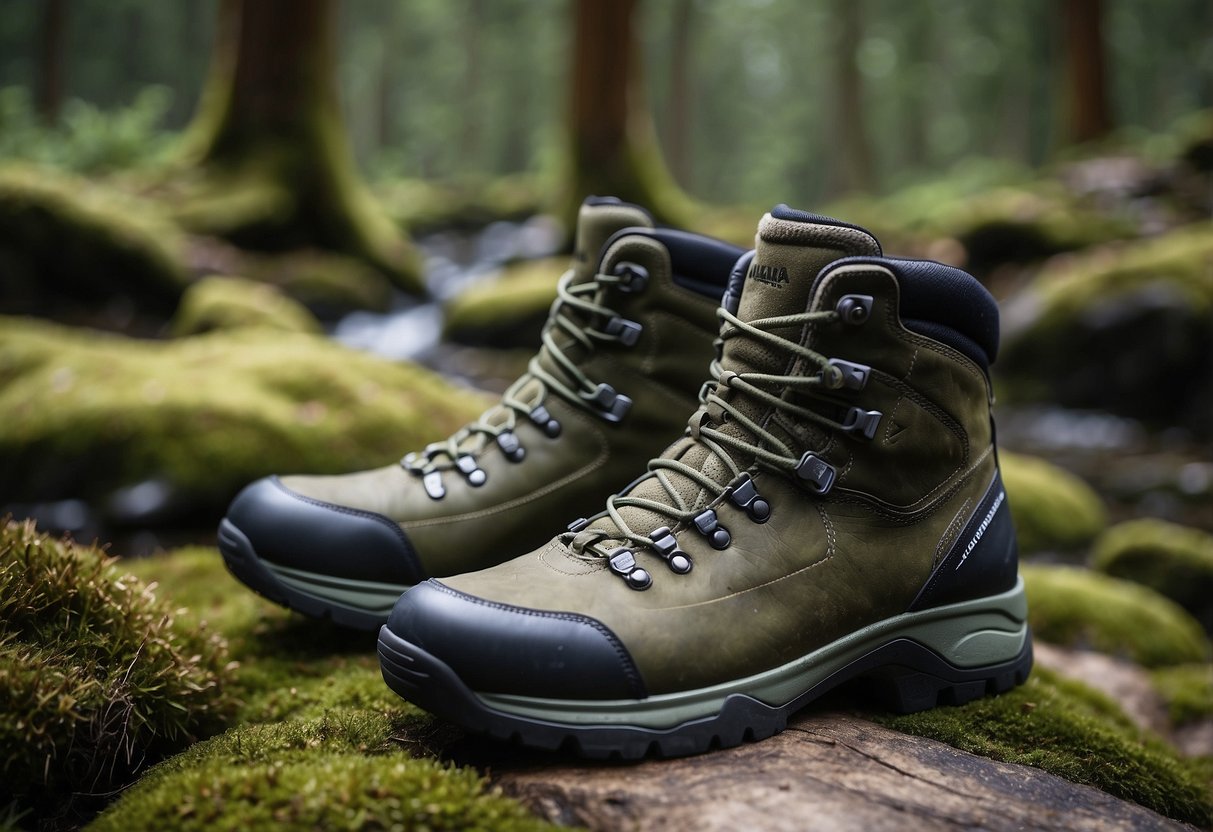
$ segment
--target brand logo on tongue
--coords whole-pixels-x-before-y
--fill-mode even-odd
[[[761,282],[777,288],[781,288],[790,281],[786,267],[769,266],[753,263],[746,278]]]

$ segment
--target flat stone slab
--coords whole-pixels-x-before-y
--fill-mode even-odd
[[[808,714],[792,721],[784,733],[757,743],[688,758],[646,761],[636,764],[584,764],[563,758],[551,763],[528,755],[523,768],[495,767],[491,780],[551,821],[598,830],[841,830],[865,832],[948,829],[1021,830],[1168,830],[1192,828],[1087,786],[1077,785],[1034,768],[997,762],[960,751],[936,741],[904,735],[859,718],[838,714]]]

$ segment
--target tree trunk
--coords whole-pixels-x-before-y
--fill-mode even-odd
[[[693,15],[693,0],[676,0],[672,20],[672,42],[669,55],[669,104],[670,108],[668,138],[668,148],[672,171],[679,184],[686,189],[692,180],[693,170],[690,144],[691,100],[690,67]]]
[[[1104,47],[1102,32],[1102,0],[1066,0],[1063,10],[1066,41],[1067,105],[1067,120],[1068,138],[1071,143],[1081,143],[1101,138],[1110,132],[1113,123],[1108,99]]]
[[[215,233],[252,248],[281,249],[311,246],[365,258],[409,291],[422,291],[416,254],[371,197],[356,172],[340,112],[336,82],[336,0],[221,0],[211,72],[200,105],[185,140],[185,157],[201,174],[178,216],[184,224],[200,231]]]
[[[589,195],[611,195],[642,205],[662,221],[675,225],[685,224],[691,209],[687,198],[673,182],[661,158],[650,113],[645,104],[644,85],[634,29],[636,0],[577,0],[575,11],[568,133],[569,137],[568,166],[560,215],[572,221],[582,200]]]
[[[66,12],[67,0],[44,0],[40,32],[40,48],[36,110],[45,124],[53,125],[58,122],[64,96],[64,45],[66,29]]]
[[[833,191],[837,193],[853,190],[871,190],[874,184],[873,155],[868,139],[863,107],[863,85],[856,58],[862,38],[862,23],[863,7],[860,0],[835,0],[835,15],[840,27],[835,54],[835,115],[836,135]]]

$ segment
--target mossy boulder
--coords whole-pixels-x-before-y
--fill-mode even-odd
[[[277,253],[240,252],[233,265],[239,274],[251,280],[277,287],[325,321],[356,310],[388,311],[393,298],[392,283],[381,271],[359,259],[346,255],[308,248]]]
[[[1041,458],[1001,451],[1000,456],[1002,475],[1021,553],[1028,554],[1045,551],[1073,551],[1089,545],[1106,526],[1106,513],[1101,500],[1094,490],[1078,477]]]
[[[1092,566],[1101,572],[1148,586],[1178,603],[1196,617],[1208,631],[1213,631],[1213,536],[1204,531],[1154,519],[1140,519],[1116,525],[1103,534],[1096,543],[1092,555]]]
[[[44,315],[78,314],[100,304],[137,304],[151,313],[168,314],[188,282],[184,265],[185,235],[148,202],[101,185],[45,169],[13,166],[0,169],[0,312],[31,312]]]
[[[1178,605],[1148,588],[1081,568],[1025,565],[1021,567],[1029,604],[1029,620],[1034,633],[1041,640],[1065,646],[1086,648],[1129,659],[1147,667],[1157,667],[1210,660],[1210,642],[1196,621]]]
[[[468,180],[460,183],[404,178],[383,179],[373,185],[374,192],[390,216],[402,227],[417,231],[458,228],[468,230],[481,228],[498,220],[522,220],[542,212],[549,189],[540,177],[529,174],[513,174],[486,181]]]
[[[963,706],[939,708],[905,716],[877,716],[879,722],[904,732],[942,741],[960,749],[997,760],[1034,766],[1074,782],[1090,785],[1125,800],[1130,800],[1166,816],[1204,828],[1213,823],[1213,796],[1201,767],[1181,758],[1161,740],[1139,730],[1111,700],[1086,686],[1038,667],[1025,684],[1001,695],[979,699]]]
[[[1154,685],[1167,704],[1172,724],[1183,725],[1204,719],[1213,718],[1213,664],[1204,662],[1157,669],[1152,674]]]
[[[201,280],[186,291],[172,321],[172,334],[177,337],[200,334],[217,330],[248,328],[258,328],[288,332],[317,333],[321,330],[319,323],[306,307],[285,295],[274,287],[240,278],[215,275]]]
[[[0,780],[19,805],[48,817],[70,813],[74,796],[100,795],[129,783],[141,767],[180,749],[232,716],[236,703],[226,685],[231,673],[225,641],[212,628],[180,626],[172,606],[156,597],[155,586],[134,577],[96,548],[53,539],[38,533],[31,524],[4,520],[0,526],[0,713]]]
[[[1213,423],[1207,416],[1213,409],[1213,223],[1206,222],[1180,228],[1156,238],[1112,245],[1050,261],[1024,292],[1004,308],[1004,335],[998,370],[1007,393],[1018,400],[1043,400],[1069,407],[1102,409],[1163,426],[1181,425],[1201,437],[1213,434]]]
[[[169,501],[210,519],[242,485],[267,473],[293,471],[338,472],[391,463],[405,452],[448,435],[485,407],[484,397],[454,387],[427,370],[354,351],[312,335],[252,329],[218,332],[167,342],[148,342],[10,317],[0,321],[0,501],[102,497],[115,488],[149,480],[162,484]]]
[[[567,258],[545,258],[537,260],[522,261],[505,268],[499,277],[474,285],[452,299],[444,308],[444,338],[466,344],[481,345],[489,344],[502,347],[534,347],[539,341],[540,332],[557,294],[557,282],[567,266]]]
[[[544,830],[554,828],[530,815],[521,805],[489,788],[474,771],[409,756],[392,742],[392,721],[375,714],[353,711],[311,720],[242,727],[198,745],[151,771],[88,828],[95,831],[132,829],[239,830],[266,828],[317,829]]]

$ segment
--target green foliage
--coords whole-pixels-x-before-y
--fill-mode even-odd
[[[999,455],[1002,475],[1021,552],[1027,554],[1044,551],[1070,551],[1085,547],[1105,528],[1106,514],[1098,494],[1080,478],[1042,459],[1003,451]]]
[[[1085,569],[1025,565],[1021,567],[1029,603],[1029,620],[1034,633],[1043,641],[1073,647],[1087,648],[1126,658],[1148,667],[1156,667],[1209,660],[1210,643],[1196,621],[1174,602],[1143,586],[1111,578]]]
[[[1205,828],[1213,822],[1213,795],[1201,773],[1158,739],[1141,734],[1113,702],[1082,684],[1037,667],[1026,684],[1000,696],[983,698],[960,707],[943,707],[915,714],[876,718],[894,729],[944,742],[955,747],[996,760],[1034,766],[1073,782],[1091,785],[1122,799],[1130,800],[1169,817]]]
[[[1156,688],[1167,703],[1171,720],[1177,726],[1213,717],[1213,663],[1194,663],[1153,670],[1152,677]]]
[[[21,87],[0,87],[0,157],[44,164],[84,174],[95,174],[148,165],[163,159],[173,137],[161,124],[172,102],[173,93],[164,86],[151,86],[143,89],[128,107],[105,111],[92,104],[76,99],[67,102],[59,126],[45,127],[33,109],[28,90]]]
[[[235,701],[223,685],[229,672],[226,641],[209,629],[181,627],[169,606],[156,598],[155,587],[117,568],[100,550],[38,535],[32,524],[5,520],[0,531],[0,713],[0,776],[7,789],[31,805],[52,806],[76,793],[95,794],[124,785],[144,763],[186,746],[201,731],[211,730],[234,711]]]
[[[1092,552],[1092,567],[1109,575],[1145,585],[1175,601],[1199,619],[1209,629],[1213,629],[1213,536],[1203,531],[1153,519],[1141,519],[1120,524],[1111,528],[1098,539]]]
[[[318,336],[251,329],[219,332],[168,342],[145,342],[14,318],[0,323],[0,471],[0,500],[98,496],[113,487],[157,477],[197,510],[223,505],[241,486],[258,477],[277,472],[338,472],[392,463],[405,451],[452,432],[485,407],[484,398],[458,389],[422,368],[346,349]]]
[[[320,331],[319,323],[305,307],[285,295],[275,287],[238,278],[215,275],[204,279],[193,285],[185,292],[172,322],[172,333],[176,338],[218,330],[252,327],[291,332],[315,333]]]
[[[474,771],[454,768],[428,759],[415,759],[394,748],[391,742],[392,722],[379,716],[356,711],[314,720],[241,727],[199,745],[153,770],[89,828],[96,831],[157,828],[202,829],[300,828],[541,830],[551,828],[533,817],[517,803],[488,788]]]

